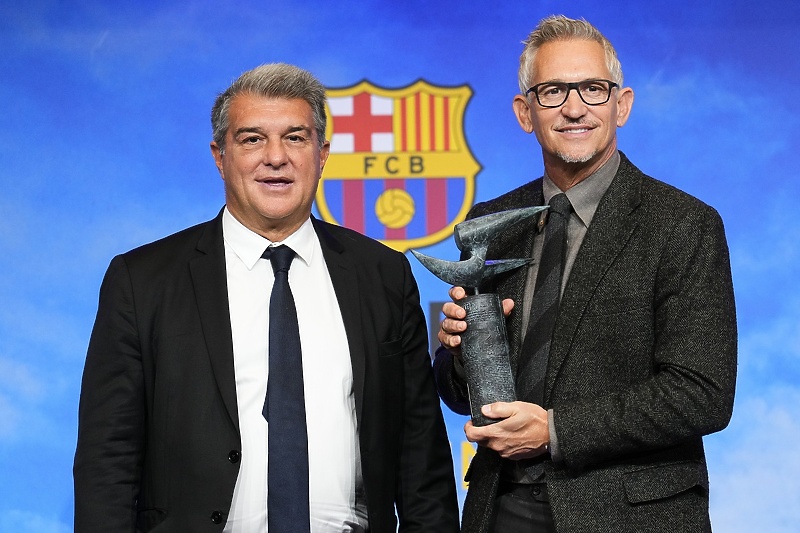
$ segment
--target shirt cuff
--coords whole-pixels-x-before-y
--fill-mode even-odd
[[[438,358],[439,354],[445,352],[449,354],[452,360],[452,368],[457,378],[459,378],[464,381],[466,381],[466,372],[460,357],[456,357],[449,353],[449,349],[444,346],[440,344],[435,353]]]
[[[554,422],[554,416],[553,409],[548,409],[548,424],[550,441],[549,444],[549,450],[551,458],[554,463],[558,464],[563,462],[563,457],[560,451],[557,435]]]

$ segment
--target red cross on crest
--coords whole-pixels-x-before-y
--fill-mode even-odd
[[[336,135],[353,134],[353,149],[358,152],[370,152],[375,150],[372,141],[374,133],[393,133],[392,114],[373,114],[372,105],[372,96],[365,91],[352,97],[352,115],[336,115]]]

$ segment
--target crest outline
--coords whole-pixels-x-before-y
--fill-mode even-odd
[[[474,201],[476,175],[483,169],[474,156],[466,140],[464,122],[467,105],[473,93],[469,85],[439,86],[420,78],[404,87],[396,88],[379,87],[366,79],[344,88],[327,88],[328,101],[326,108],[328,119],[326,134],[331,143],[331,153],[326,164],[315,198],[315,203],[321,217],[327,222],[350,227],[368,235],[401,252],[434,244],[451,236],[455,225],[464,219]],[[336,183],[343,187],[358,187],[372,180],[383,182],[366,186],[386,189],[376,197],[362,193],[362,216],[371,219],[374,229],[376,216],[383,226],[383,235],[372,234],[363,226],[347,224],[345,208],[340,207],[336,214],[329,203],[326,186]],[[426,211],[417,210],[415,201],[420,198],[419,189],[439,191],[430,198],[445,199],[446,205],[435,205],[434,199],[422,201]],[[365,105],[369,105],[368,125],[362,129],[356,122],[358,113],[364,114]],[[414,219],[416,232],[396,239],[396,234],[411,228]],[[421,219],[427,220],[424,233],[420,233]],[[437,209],[446,212],[443,223]],[[460,195],[460,202],[452,196],[455,191]],[[352,131],[342,127],[346,122]],[[439,220],[430,223],[431,216]]]

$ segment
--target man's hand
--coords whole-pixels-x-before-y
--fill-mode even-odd
[[[550,440],[547,411],[538,405],[519,401],[509,403],[499,402],[483,406],[481,410],[483,415],[493,419],[501,419],[500,421],[486,426],[476,427],[469,420],[464,428],[467,439],[480,445],[497,451],[501,457],[516,460],[535,457],[547,452]]]
[[[446,347],[455,357],[460,357],[461,353],[461,338],[460,334],[465,331],[467,326],[465,321],[466,313],[464,309],[455,303],[449,302],[444,304],[442,311],[445,317],[441,324],[437,337],[442,346]],[[466,291],[461,287],[451,287],[449,294],[454,302],[466,297]],[[508,316],[511,312],[514,306],[513,300],[505,298],[502,302],[504,316]]]

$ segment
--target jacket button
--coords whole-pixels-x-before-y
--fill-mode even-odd
[[[235,464],[239,462],[241,457],[241,455],[240,451],[236,450],[231,450],[228,456],[228,460],[232,463]]]
[[[218,511],[213,511],[210,517],[211,521],[215,524],[220,524],[222,521],[222,513]]]

